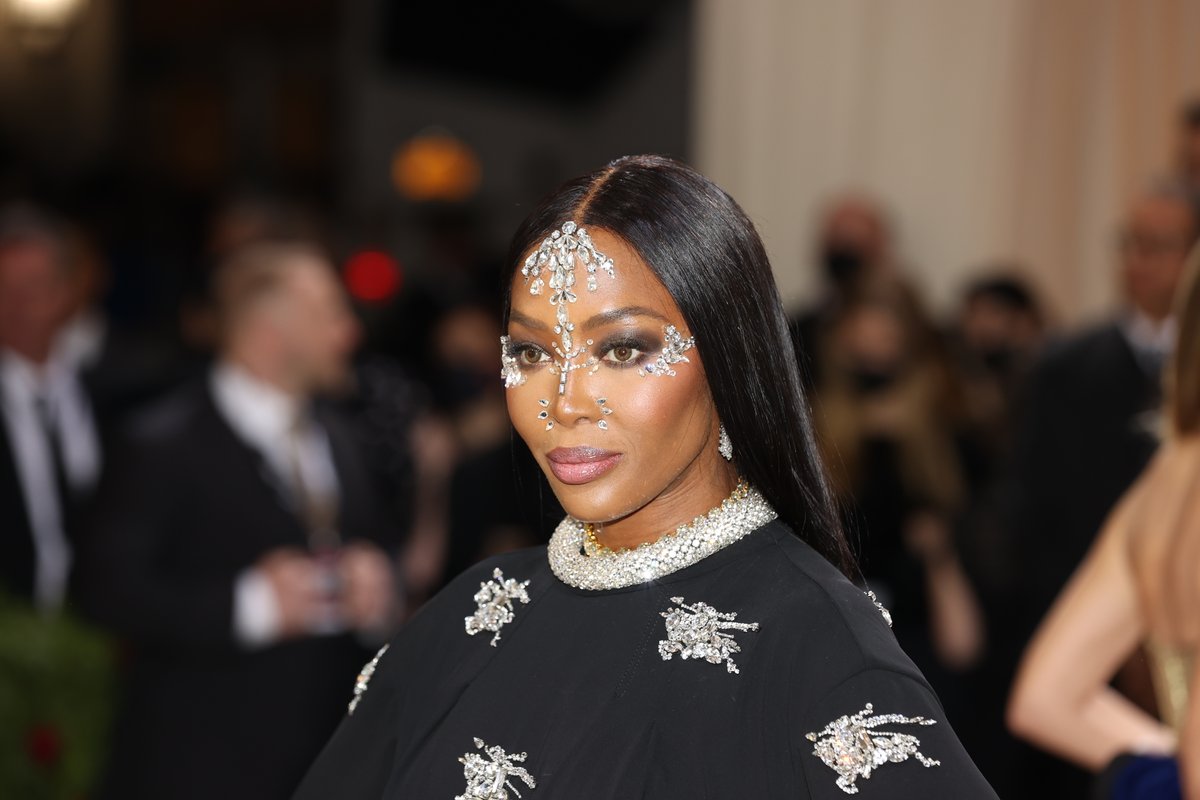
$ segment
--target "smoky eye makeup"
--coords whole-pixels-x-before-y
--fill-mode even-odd
[[[623,333],[601,339],[593,349],[593,352],[600,362],[607,366],[617,368],[636,368],[642,365],[662,348],[662,341],[657,337],[651,337],[636,333]]]
[[[529,368],[549,363],[552,359],[550,352],[535,342],[524,340],[513,340],[509,337],[504,337],[503,348],[503,355],[508,362],[520,368]]]

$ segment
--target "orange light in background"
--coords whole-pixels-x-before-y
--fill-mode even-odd
[[[366,303],[379,304],[391,299],[397,294],[402,283],[402,270],[398,261],[386,253],[375,250],[364,250],[356,253],[345,262],[342,273],[347,289],[353,298]]]
[[[481,167],[478,157],[467,145],[448,133],[426,133],[417,135],[397,148],[392,160],[391,171],[394,186],[401,195],[414,201],[462,201],[473,195],[478,188],[481,177]]]

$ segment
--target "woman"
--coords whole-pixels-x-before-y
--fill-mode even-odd
[[[815,403],[820,420],[818,440],[827,456],[835,498],[853,514],[847,528],[869,532],[859,556],[867,583],[896,616],[895,634],[906,652],[942,690],[961,681],[961,673],[980,658],[984,636],[981,611],[954,544],[953,528],[968,503],[967,465],[970,448],[955,385],[937,331],[927,319],[911,289],[893,278],[869,282],[850,295],[831,323]]]
[[[1024,658],[1009,705],[1009,724],[1016,733],[1088,769],[1099,770],[1110,765],[1109,777],[1126,787],[1146,782],[1177,785],[1173,765],[1158,769],[1147,756],[1176,754],[1186,798],[1200,800],[1200,701],[1190,688],[1194,680],[1194,653],[1200,638],[1200,570],[1196,570],[1200,551],[1200,368],[1200,249],[1193,252],[1181,289],[1177,311],[1178,343],[1166,376],[1168,436],[1151,465],[1116,506],[1095,545],[1042,624]],[[1142,643],[1149,654],[1162,720],[1155,719],[1112,689],[1107,682]],[[1121,754],[1140,754],[1140,763],[1131,763]],[[1171,793],[1143,796],[1178,797],[1177,788]]]
[[[502,366],[510,417],[568,513],[547,546],[499,556],[468,570],[429,603],[360,677],[350,713],[299,790],[299,800],[314,798],[832,798],[856,793],[883,798],[994,798],[953,734],[931,689],[895,643],[882,610],[847,578],[856,571],[832,507],[814,443],[786,323],[761,241],[741,209],[715,185],[677,161],[634,156],[573,181],[543,202],[518,230],[512,248]]]

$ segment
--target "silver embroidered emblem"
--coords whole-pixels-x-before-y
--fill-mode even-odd
[[[353,714],[359,703],[367,691],[368,685],[382,656],[387,652],[389,645],[385,644],[376,654],[362,669],[356,679],[352,698],[348,705],[348,713]]]
[[[499,746],[488,746],[477,736],[474,740],[476,748],[483,751],[483,755],[473,752],[466,753],[458,759],[464,766],[464,773],[467,783],[465,794],[455,796],[455,800],[509,800],[509,789],[519,798],[523,797],[509,778],[517,778],[530,788],[536,788],[536,780],[526,769],[518,765],[526,760],[527,753],[508,754]]]
[[[493,573],[493,579],[481,582],[480,587],[473,598],[479,607],[472,615],[465,617],[465,631],[472,636],[482,631],[490,631],[495,634],[490,643],[494,647],[500,639],[500,629],[514,619],[514,601],[527,604],[531,601],[527,591],[530,580],[519,582],[513,579],[506,579],[500,569],[496,568]]]
[[[668,639],[659,641],[659,652],[663,660],[670,660],[677,652],[682,659],[697,658],[716,664],[724,662],[728,673],[740,673],[731,656],[742,649],[727,630],[758,631],[759,623],[735,623],[736,612],[719,612],[711,606],[702,602],[686,605],[683,597],[671,597],[671,602],[680,607],[659,613],[664,617]]]
[[[857,778],[869,779],[873,771],[884,764],[904,762],[911,756],[927,767],[939,766],[941,762],[927,757],[919,751],[920,741],[913,735],[873,730],[879,726],[896,724],[928,726],[936,724],[936,720],[892,714],[874,716],[873,705],[868,702],[863,710],[851,716],[842,716],[817,733],[809,733],[805,738],[815,743],[813,753],[838,774],[836,785],[849,795],[859,792],[856,782]]]
[[[893,625],[892,617],[886,606],[885,608],[878,599],[873,591],[868,590],[866,594],[880,613],[890,629]]]

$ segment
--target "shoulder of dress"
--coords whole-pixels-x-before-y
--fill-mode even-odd
[[[775,523],[776,529],[768,532],[773,541],[762,553],[762,564],[752,590],[764,618],[763,632],[774,630],[781,639],[785,652],[792,652],[796,661],[814,664],[827,675],[848,674],[866,669],[889,669],[913,674],[917,670],[900,648],[891,630],[891,615],[869,592],[854,583],[782,523]]]
[[[455,583],[460,582],[475,583],[492,578],[496,569],[500,569],[508,577],[521,580],[530,579],[532,575],[548,565],[546,545],[537,545],[491,556],[480,561],[465,570],[452,581]]]

